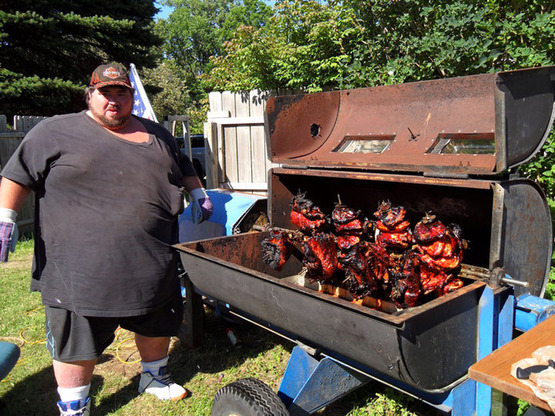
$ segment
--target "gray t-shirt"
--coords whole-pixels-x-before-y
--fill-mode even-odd
[[[176,254],[170,246],[177,242],[177,215],[183,210],[182,177],[196,175],[188,158],[180,152],[173,137],[162,126],[148,120],[140,119],[149,132],[149,142],[135,143],[123,140],[110,133],[82,112],[45,119],[29,132],[2,171],[3,176],[31,188],[36,195],[35,251],[31,289],[40,291],[45,305],[60,307],[85,316],[133,316],[147,313],[171,301],[180,289],[175,273]]]

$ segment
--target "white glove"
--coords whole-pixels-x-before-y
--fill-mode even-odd
[[[15,250],[19,235],[17,225],[15,221],[18,213],[14,210],[7,208],[0,208],[0,262],[8,262],[8,250],[13,253]]]
[[[189,192],[192,200],[191,203],[191,211],[192,219],[193,223],[198,224],[205,220],[209,219],[212,214],[213,210],[213,205],[204,188],[197,188]]]

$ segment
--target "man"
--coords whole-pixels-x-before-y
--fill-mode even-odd
[[[51,354],[60,398],[58,405],[61,415],[88,415],[90,411],[89,388],[97,359],[112,341],[118,325],[133,332],[143,367],[138,391],[150,393],[163,400],[177,400],[186,396],[186,390],[172,381],[166,373],[170,337],[176,335],[181,321],[181,294],[176,272],[177,255],[170,245],[177,243],[177,216],[183,209],[183,189],[189,193],[194,218],[198,222],[210,218],[212,205],[189,159],[180,152],[173,137],[157,123],[131,115],[133,104],[133,90],[125,68],[117,65],[101,65],[95,69],[85,96],[89,110],[46,119],[29,132],[1,173],[0,202],[0,261],[8,261],[8,246],[13,251],[17,238],[16,213],[31,190],[35,191],[37,209],[35,221],[35,248],[31,290],[40,291],[46,314],[47,348]]]

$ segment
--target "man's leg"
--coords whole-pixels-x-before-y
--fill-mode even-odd
[[[93,373],[97,359],[84,361],[64,362],[53,360],[53,366],[55,378],[58,386],[58,393],[60,397],[58,405],[61,415],[71,415],[75,414],[88,415],[90,404],[89,392]]]
[[[169,348],[170,342],[171,337],[146,337],[139,334],[135,334],[135,342],[140,354],[142,361],[146,362],[150,362],[159,360],[167,356]]]
[[[95,360],[68,362],[61,362],[53,359],[53,367],[56,380],[59,388],[71,388],[88,385],[91,381],[93,373],[97,360]]]
[[[173,382],[166,370],[168,359],[168,353],[170,341],[170,337],[146,337],[139,334],[135,334],[135,341],[141,357],[142,370],[141,377],[139,384],[139,393],[145,392],[152,394],[162,400],[178,400],[182,399],[187,395],[187,391],[181,386]]]
[[[90,410],[91,402],[89,394],[93,372],[98,358],[102,352],[112,341],[114,337],[114,332],[118,325],[117,320],[105,318],[96,318],[84,317],[63,309],[45,306],[47,348],[52,357],[55,378],[58,385],[58,392],[60,400],[57,404],[61,415],[88,415]]]

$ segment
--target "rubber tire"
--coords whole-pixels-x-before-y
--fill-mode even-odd
[[[214,400],[211,411],[211,416],[288,416],[289,414],[284,404],[274,392],[266,384],[259,380],[254,378],[245,378],[231,383],[225,386],[218,391]]]

